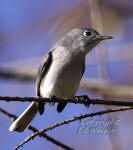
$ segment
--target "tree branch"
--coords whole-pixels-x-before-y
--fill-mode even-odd
[[[43,133],[39,135],[41,136],[39,137],[42,137],[56,145],[62,148],[62,149],[69,150],[73,150],[73,148],[69,147],[66,145],[58,141],[44,133]],[[1,108],[0,107],[0,112],[1,112],[12,120],[15,121],[17,118],[18,117],[8,112]],[[36,127],[30,126],[27,128],[33,132],[38,132],[38,129],[34,128]]]
[[[89,117],[97,116],[100,115],[107,114],[112,112],[123,111],[133,109],[132,107],[128,107],[130,108],[123,108],[113,109],[115,110],[111,109],[103,111],[90,114],[82,115],[78,117],[75,117],[71,119],[60,122],[53,125],[47,128],[40,130],[39,131],[34,133],[30,136],[28,137],[21,143],[14,148],[14,150],[16,150],[21,147],[28,142],[33,139],[37,136],[45,132],[53,129],[60,126],[73,122],[79,120]]]
[[[49,102],[59,103],[63,101],[64,102],[78,104],[83,104],[87,106],[91,104],[95,105],[96,104],[103,105],[107,105],[122,106],[133,106],[133,102],[121,101],[108,100],[96,99],[90,99],[88,96],[84,95],[82,96],[77,96],[72,99],[66,98],[55,98],[57,97],[48,98],[42,97],[44,98],[40,97],[14,97],[4,96],[0,96],[0,101],[13,102],[13,101],[20,102],[34,102],[32,101],[36,102],[40,101],[44,102],[48,102],[51,103]]]

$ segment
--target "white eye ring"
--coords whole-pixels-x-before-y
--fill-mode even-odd
[[[91,36],[91,32],[89,31],[84,31],[83,35],[87,37]]]

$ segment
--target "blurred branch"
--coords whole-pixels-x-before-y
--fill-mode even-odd
[[[85,106],[89,106],[90,104],[97,105],[95,104],[102,105],[107,105],[122,106],[133,106],[133,102],[121,101],[108,100],[107,102],[107,100],[97,99],[90,99],[88,96],[84,95],[82,96],[75,96],[73,99],[69,98],[58,98],[54,97],[50,98],[40,97],[16,97],[0,96],[0,101],[13,102],[13,101],[18,102],[34,102],[32,101],[36,102],[40,101],[41,102],[47,102],[51,103],[52,102],[56,103],[60,103],[64,102],[78,104],[84,104]]]
[[[119,99],[123,100],[124,99],[133,100],[133,88],[132,86],[120,85],[115,85],[99,84],[101,85],[94,83],[88,81],[90,80],[83,80],[80,85],[80,89],[83,90],[87,90],[85,91],[96,93],[94,94],[98,93],[96,94],[102,93],[108,97],[108,99]]]
[[[108,67],[107,65],[108,63],[108,48],[105,44],[105,42],[101,44],[100,43],[99,47],[96,47],[96,58],[98,65],[98,70],[100,83],[102,83],[101,89],[102,88],[104,88],[104,84],[109,85],[109,80],[110,82],[109,77],[110,79]],[[88,0],[89,5],[92,24],[93,27],[97,29],[100,33],[104,34],[104,29],[105,31],[103,16],[104,13],[102,13],[101,8],[101,1],[99,0]],[[101,90],[100,93],[104,99],[108,100],[108,97],[105,92]],[[115,146],[113,146],[115,142],[113,144],[112,139],[112,137],[111,140],[111,146],[113,147]],[[108,108],[108,106],[104,106],[107,108]],[[115,150],[115,148],[111,148],[114,150]],[[109,137],[111,137],[111,136],[109,134]],[[108,115],[107,116],[108,118]]]
[[[62,149],[69,150],[73,150],[73,149],[62,143],[58,141],[44,133],[43,133],[39,135],[41,136],[39,137],[42,137],[56,145],[62,148]],[[17,118],[18,117],[8,112],[1,108],[0,109],[1,114],[2,113],[8,117],[12,120],[15,121]],[[33,132],[38,132],[38,129],[34,128],[36,127],[30,126],[27,128]]]
[[[89,117],[97,116],[100,115],[107,114],[113,112],[124,111],[128,110],[133,109],[132,107],[130,108],[125,108],[113,109],[115,110],[111,109],[107,110],[94,113],[90,114],[82,115],[78,117],[75,117],[71,119],[60,122],[53,125],[47,128],[40,130],[39,131],[34,133],[23,141],[23,142],[18,145],[13,149],[16,150],[21,147],[25,144],[31,140],[32,140],[37,136],[45,132],[53,129],[60,126],[73,122],[79,120]]]
[[[0,68],[0,77],[7,79],[13,79],[21,81],[31,81],[35,80],[35,74],[32,74],[28,72],[24,73],[14,72],[16,71],[12,72],[14,71],[7,70]]]
[[[104,79],[108,79],[108,74],[107,65],[108,59],[107,46],[106,48],[105,44],[100,44],[99,47],[96,47],[96,59],[98,64],[98,68],[99,78],[101,82],[102,83],[106,81],[106,85],[108,80],[102,80]],[[93,28],[99,30],[97,31],[103,34],[104,32],[103,20],[103,16],[101,11],[100,2],[99,0],[88,0],[89,7],[90,13],[91,23]],[[102,92],[103,97],[105,96]]]
[[[116,87],[116,85],[112,85],[100,84],[100,85],[96,83],[92,83],[91,80],[92,79],[86,80],[87,79],[83,80],[82,80],[80,84],[80,88],[81,90],[85,90],[89,92],[98,93],[96,94],[102,93],[108,97],[108,98],[115,99],[113,98],[118,99],[133,99],[133,88],[132,86],[120,85],[122,86],[117,85]],[[27,71],[23,73],[15,72],[7,70],[5,70],[1,68],[0,69],[0,77],[7,79],[12,79],[20,81],[32,82],[35,81],[36,75],[33,73],[28,73]]]

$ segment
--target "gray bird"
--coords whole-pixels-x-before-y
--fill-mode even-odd
[[[73,98],[78,89],[80,82],[81,79],[84,73],[85,67],[85,57],[89,51],[90,52],[100,41],[108,39],[112,39],[112,37],[110,36],[104,36],[100,35],[97,31],[91,28],[76,28],[71,31],[62,37],[57,43],[48,53],[43,59],[39,68],[38,75],[37,73],[36,88],[36,95],[39,97],[46,97],[50,98],[54,96],[58,97],[59,98]],[[37,113],[39,111],[41,115],[44,111],[44,107],[45,103],[40,102],[38,103],[32,102],[29,106],[11,125],[9,129],[11,131],[16,131],[21,132],[25,130],[29,125]],[[60,112],[63,110],[66,105],[66,103],[62,101],[62,103],[59,103],[57,107],[57,111]]]

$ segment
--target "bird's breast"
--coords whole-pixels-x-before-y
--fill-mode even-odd
[[[49,70],[44,78],[41,83],[40,90],[41,96],[46,97],[56,96],[57,97],[73,97],[75,94],[78,88],[82,75],[82,73],[84,65],[84,61],[83,59],[75,58],[62,58],[62,57],[59,59],[53,59],[53,61],[51,65]]]

